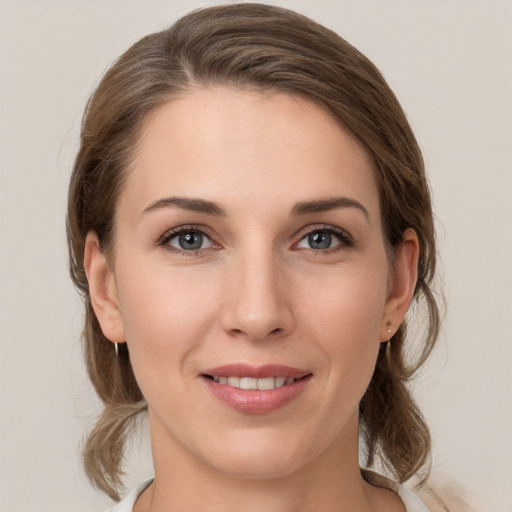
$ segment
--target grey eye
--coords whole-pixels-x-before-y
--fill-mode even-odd
[[[307,235],[307,241],[310,248],[315,249],[327,249],[331,247],[332,241],[332,234],[325,232],[315,232]]]
[[[312,231],[303,237],[299,242],[297,246],[299,248],[319,251],[333,249],[338,247],[348,247],[351,245],[351,241],[345,233],[335,231],[332,229],[318,229],[313,231]]]
[[[207,237],[201,233],[196,231],[185,231],[174,236],[169,240],[168,244],[171,246],[184,251],[193,251],[213,246],[211,240]]]

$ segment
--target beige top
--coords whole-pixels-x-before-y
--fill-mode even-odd
[[[397,493],[403,502],[407,512],[429,512],[425,504],[412,492],[399,484],[388,479],[378,474],[368,470],[362,470],[362,475],[367,482],[374,486],[388,489]],[[114,507],[106,512],[133,512],[133,507],[137,499],[147,487],[154,481],[150,479],[142,483],[136,488],[119,503]]]

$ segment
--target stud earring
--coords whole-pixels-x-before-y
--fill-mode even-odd
[[[391,332],[391,329],[388,328],[387,331],[388,334],[391,334],[392,330]]]

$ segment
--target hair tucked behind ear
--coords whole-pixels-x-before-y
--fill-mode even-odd
[[[167,30],[145,37],[121,56],[105,75],[87,105],[82,125],[80,149],[76,159],[70,184],[67,225],[71,277],[83,296],[86,308],[84,342],[88,372],[96,390],[104,404],[104,410],[85,445],[84,457],[86,471],[93,484],[115,499],[120,488],[124,441],[132,421],[146,406],[132,370],[128,351],[124,344],[117,359],[111,342],[102,333],[91,305],[83,258],[86,234],[91,231],[97,234],[102,250],[108,254],[113,245],[115,207],[145,119],[154,109],[194,88],[205,88],[218,85],[299,95],[323,107],[360,142],[373,160],[380,196],[383,229],[391,260],[394,250],[401,242],[405,229],[413,228],[419,237],[420,251],[415,301],[424,303],[428,312],[428,326],[420,355],[415,361],[407,352],[405,322],[388,345],[382,346],[372,381],[361,403],[361,424],[369,465],[379,456],[401,482],[411,476],[429,459],[430,439],[428,430],[406,384],[431,351],[439,331],[439,313],[431,287],[435,269],[436,255],[433,220],[429,191],[420,150],[400,105],[375,66],[365,57],[337,34],[292,11],[266,5],[242,3],[199,10],[184,17]]]

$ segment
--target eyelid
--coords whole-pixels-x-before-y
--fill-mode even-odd
[[[332,248],[326,249],[309,249],[311,252],[324,254],[339,251],[356,245],[354,238],[346,229],[336,226],[328,224],[312,224],[301,229],[294,237],[299,239],[291,246],[296,250],[309,250],[304,248],[296,248],[297,244],[305,238],[315,232],[327,232],[334,235],[340,240],[339,244]],[[185,232],[194,232],[199,233],[209,239],[213,245],[209,248],[221,249],[221,245],[215,241],[210,228],[204,225],[198,224],[187,224],[168,229],[157,239],[157,245],[164,246],[173,252],[191,255],[204,251],[206,249],[191,250],[185,251],[169,245],[169,241],[173,238]]]
[[[214,241],[211,231],[207,226],[194,224],[183,225],[174,227],[165,231],[163,235],[161,235],[157,241],[157,245],[164,246],[173,252],[181,254],[193,255],[210,248],[220,248],[220,245]],[[204,249],[190,250],[185,251],[170,245],[169,241],[175,237],[187,232],[193,232],[201,234],[209,240],[212,244],[212,246]]]
[[[338,251],[355,246],[355,241],[352,235],[345,229],[328,224],[318,224],[316,225],[309,225],[301,230],[298,235],[298,241],[293,244],[295,247],[308,236],[316,232],[326,232],[335,235],[340,241],[340,243],[334,247],[326,249],[309,249],[311,252],[324,254]],[[297,248],[297,250],[309,250],[305,248]]]

